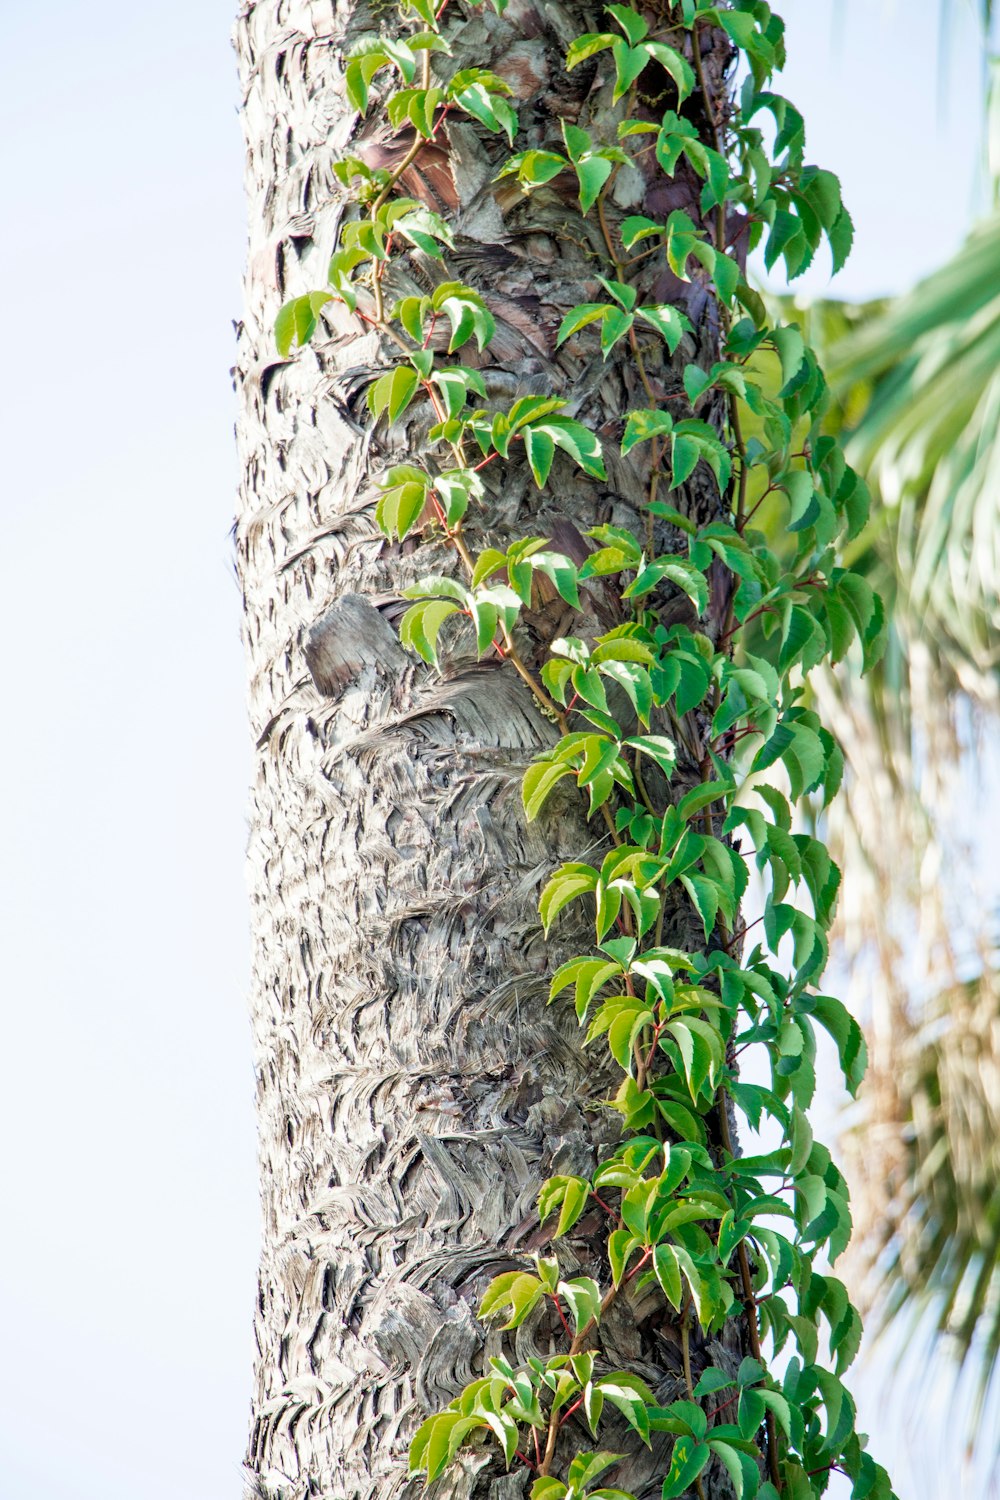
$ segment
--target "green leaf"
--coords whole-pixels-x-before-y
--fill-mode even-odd
[[[411,465],[399,465],[390,469],[377,481],[384,491],[376,507],[376,522],[386,535],[402,540],[414,526],[421,515],[426,504],[430,478],[424,472]]]
[[[442,505],[447,523],[453,526],[463,518],[472,498],[480,499],[484,493],[482,479],[472,470],[466,469],[446,470],[435,478],[433,487]]]
[[[454,1457],[466,1436],[472,1431],[485,1425],[483,1418],[476,1416],[466,1416],[457,1411],[449,1409],[432,1417],[419,1428],[410,1448],[410,1472],[426,1471],[428,1484],[441,1474]]]
[[[854,223],[846,208],[843,208],[827,234],[832,257],[832,274],[836,275],[845,263],[851,251],[854,239]]]
[[[572,1177],[566,1179],[566,1186],[560,1214],[555,1233],[557,1237],[566,1234],[578,1220],[586,1207],[590,1194],[590,1185],[584,1178]]]
[[[710,1366],[704,1370],[695,1387],[694,1393],[696,1397],[716,1393],[724,1389],[731,1389],[735,1383],[723,1370]]]
[[[736,1218],[730,1209],[722,1218],[719,1223],[718,1238],[717,1244],[720,1260],[723,1264],[727,1264],[737,1245],[743,1240],[750,1229],[750,1225]]]
[[[625,691],[641,724],[648,729],[653,708],[653,695],[648,671],[644,667],[628,662],[613,661],[603,664],[599,669],[602,674],[618,684]]]
[[[488,1289],[479,1310],[479,1317],[484,1318],[509,1309],[511,1318],[503,1326],[505,1330],[520,1326],[544,1295],[544,1285],[539,1276],[524,1272],[506,1274],[496,1279]]]
[[[720,297],[729,306],[740,290],[741,276],[740,268],[736,261],[726,254],[717,253],[715,259],[712,272]]]
[[[444,90],[435,86],[427,89],[415,88],[399,91],[388,99],[386,107],[390,122],[398,130],[408,121],[419,135],[429,140],[435,133],[435,114],[444,97]]]
[[[657,60],[673,80],[678,90],[679,102],[683,103],[694,90],[696,81],[694,71],[684,57],[672,47],[662,42],[647,42],[645,48],[649,55]]]
[[[575,1010],[578,1018],[582,1023],[596,994],[611,980],[621,974],[621,964],[615,960],[609,961],[596,958],[577,958],[569,961],[558,969],[551,982],[550,993],[550,1002],[570,984],[575,985]]]
[[[571,70],[599,52],[613,47],[618,39],[615,35],[610,33],[598,34],[589,33],[576,38],[571,44],[566,55],[566,70]]]
[[[523,430],[523,437],[526,453],[536,484],[540,488],[544,487],[550,473],[555,453],[555,442],[551,433],[543,429],[526,426]]]
[[[719,893],[716,884],[703,875],[693,874],[682,874],[679,879],[687,891],[703,924],[706,942],[714,927],[719,908]]]
[[[738,1450],[723,1440],[709,1438],[709,1449],[720,1459],[730,1476],[736,1500],[742,1500],[745,1494],[749,1500],[757,1493],[760,1481],[757,1466],[749,1454]]]
[[[620,452],[624,455],[640,442],[663,436],[669,436],[673,429],[673,419],[669,413],[661,411],[645,410],[638,410],[629,413]]]
[[[652,1394],[640,1379],[620,1372],[597,1381],[597,1386],[603,1397],[618,1409],[647,1446],[651,1446],[650,1436],[651,1432],[648,1407],[653,1404]]]
[[[598,884],[598,872],[589,865],[569,863],[562,866],[546,885],[539,902],[539,911],[546,936],[555,918],[561,910],[573,900],[582,895],[595,892]]]
[[[519,1439],[519,1429],[514,1419],[505,1412],[496,1412],[485,1408],[481,1413],[483,1422],[491,1429],[503,1448],[506,1463],[509,1467],[516,1453]]]
[[[540,572],[550,579],[560,596],[575,609],[580,609],[580,599],[578,585],[578,570],[575,564],[563,554],[545,549],[533,553],[528,560],[532,572]]]
[[[435,290],[431,299],[432,312],[445,315],[451,325],[452,333],[449,345],[449,353],[453,352],[474,337],[480,350],[490,343],[495,334],[495,320],[480,295],[472,289],[459,282],[442,283]]]
[[[587,474],[600,479],[607,478],[600,443],[595,434],[581,423],[560,415],[554,415],[535,425],[535,430],[548,434],[559,447]]]
[[[576,1455],[570,1464],[567,1476],[570,1484],[579,1495],[590,1483],[622,1458],[622,1454],[607,1452],[585,1452]]]
[[[571,163],[564,157],[555,153],[530,150],[519,154],[509,160],[507,164],[498,175],[501,177],[515,173],[526,192],[543,185],[570,167]]]
[[[662,1500],[677,1500],[690,1489],[708,1462],[711,1455],[708,1445],[686,1436],[680,1436],[675,1441],[671,1458],[671,1466],[662,1488]]]
[[[612,49],[616,67],[616,83],[613,95],[613,102],[617,103],[628,91],[631,86],[642,73],[650,60],[648,49],[644,47],[632,49],[622,39],[617,39]]]
[[[830,1035],[836,1044],[846,1084],[855,1097],[867,1067],[867,1046],[860,1026],[840,1001],[828,996],[817,996],[812,999],[811,1013]]]
[[[773,1412],[789,1441],[796,1441],[793,1432],[793,1418],[791,1409],[787,1400],[780,1392],[769,1389],[761,1389],[760,1395],[765,1407]]]
[[[815,489],[812,477],[806,470],[790,471],[780,482],[780,487],[785,490],[789,501],[789,523],[793,526],[805,517],[815,498]]]
[[[575,1334],[580,1334],[591,1322],[599,1320],[602,1300],[599,1286],[592,1278],[580,1277],[568,1282],[559,1282],[558,1294],[562,1300],[570,1309]]]
[[[406,365],[400,365],[376,381],[368,390],[367,397],[369,408],[377,418],[387,411],[390,423],[395,421],[411,402],[419,384],[419,377],[416,370]]]
[[[599,276],[597,279],[606,292],[628,313],[633,310],[637,295],[635,289],[618,281]]]
[[[579,182],[579,195],[581,208],[584,214],[588,213],[613,170],[613,163],[604,156],[592,155],[574,163]]]
[[[687,792],[677,805],[677,812],[680,819],[686,822],[703,810],[717,803],[733,793],[735,789],[732,780],[722,781],[713,780],[699,785]]]
[[[783,383],[786,387],[799,371],[805,357],[805,343],[801,331],[793,326],[774,328],[770,336],[779,355]]]
[[[648,33],[649,28],[647,22],[638,14],[627,6],[618,4],[609,4],[605,6],[606,11],[614,17],[624,32],[630,45],[634,47],[638,45]]]
[[[691,325],[688,319],[669,303],[657,306],[645,306],[637,309],[636,316],[646,322],[661,334],[671,354],[675,353],[685,331],[690,330]]]
[[[637,598],[645,596],[664,580],[674,584],[691,599],[699,616],[708,610],[709,598],[708,584],[703,572],[685,559],[678,557],[661,557],[648,564],[624,592],[623,598]]]
[[[664,235],[666,231],[665,226],[644,216],[628,216],[623,220],[620,231],[623,245],[630,250],[639,240],[655,235]]]
[[[495,75],[481,70],[464,70],[453,78],[449,90],[456,105],[477,120],[493,133],[503,130],[512,144],[517,129],[518,121],[516,112],[502,94],[510,92],[510,87]],[[467,82],[473,74],[479,75]]]
[[[605,361],[617,342],[629,332],[633,325],[634,320],[632,314],[616,308],[608,308],[601,327],[601,347],[603,357]]]
[[[377,71],[389,64],[390,58],[381,38],[372,37],[364,40],[355,47],[347,60],[345,70],[345,84],[348,101],[355,110],[364,114],[368,104],[368,88]]]
[[[765,1406],[761,1392],[755,1388],[743,1387],[740,1392],[737,1413],[737,1420],[740,1432],[747,1441],[753,1440],[765,1420]]]
[[[425,661],[434,666],[438,666],[437,639],[441,627],[445,620],[458,611],[459,605],[446,600],[433,600],[414,605],[406,611],[400,623],[400,638],[403,645],[417,652]]]
[[[486,389],[481,373],[472,369],[462,368],[445,368],[435,371],[432,378],[442,393],[449,417],[456,417],[469,399],[470,391],[485,399]],[[419,351],[410,357],[415,364]]]
[[[612,1232],[608,1240],[608,1255],[615,1286],[620,1286],[628,1263],[635,1250],[641,1247],[640,1242],[626,1229],[621,1229]],[[633,1083],[634,1088],[634,1080],[627,1080]]]
[[[676,764],[676,746],[673,741],[664,736],[643,735],[628,738],[623,743],[654,761],[669,779]]]
[[[454,249],[452,232],[446,221],[438,214],[426,208],[419,206],[395,218],[392,227],[393,232],[401,235],[417,248],[434,259],[444,259],[440,244]]]
[[[657,1244],[653,1250],[653,1265],[656,1278],[667,1300],[676,1310],[680,1311],[683,1292],[680,1269],[675,1250],[668,1244]]]
[[[700,460],[704,460],[715,475],[721,490],[728,484],[731,471],[731,458],[712,428],[706,423],[698,419],[688,419],[675,425],[672,440],[672,480],[671,489],[676,489],[690,477]]]
[[[525,812],[529,821],[533,821],[539,814],[550,793],[561,780],[573,774],[572,767],[564,763],[557,763],[540,761],[532,764],[525,773],[522,784],[522,796]]]
[[[556,342],[558,347],[568,338],[584,327],[598,320],[604,318],[608,310],[607,304],[580,304],[568,311],[561,322]]]
[[[680,1399],[671,1402],[669,1406],[660,1410],[658,1421],[662,1423],[664,1430],[674,1431],[681,1430],[682,1435],[690,1436],[699,1442],[704,1440],[707,1432],[707,1417],[705,1411],[693,1400]]]
[[[275,340],[278,352],[283,359],[287,357],[294,343],[301,348],[308,342],[317,325],[318,314],[322,307],[333,298],[326,292],[314,292],[293,299],[285,304],[279,312],[275,321]]]
[[[562,1484],[561,1479],[550,1479],[547,1475],[540,1479],[536,1479],[531,1488],[531,1500],[561,1500],[567,1493],[567,1485]]]

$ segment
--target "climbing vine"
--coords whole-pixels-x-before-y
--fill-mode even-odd
[[[538,535],[472,555],[465,536],[466,514],[487,504],[486,469],[524,458],[539,489],[549,484],[558,451],[591,480],[605,480],[608,437],[577,419],[566,391],[526,395],[490,409],[482,370],[461,352],[486,352],[497,331],[487,298],[446,270],[454,239],[446,219],[399,189],[402,178],[455,114],[514,144],[520,127],[508,84],[487,69],[449,70],[449,37],[467,13],[455,0],[404,0],[395,33],[363,37],[346,59],[347,97],[362,116],[376,97],[392,128],[413,138],[394,169],[348,155],[334,169],[357,206],[340,231],[326,288],[286,302],[275,323],[281,356],[311,339],[326,304],[335,299],[397,350],[398,360],[368,387],[370,413],[392,426],[413,403],[430,403],[428,450],[380,475],[376,522],[390,540],[429,530],[455,552],[458,574],[420,579],[400,626],[402,642],[433,666],[447,620],[470,621],[481,657],[493,651],[515,668],[558,733],[523,777],[524,813],[535,820],[560,782],[575,781],[609,848],[601,863],[566,862],[547,881],[538,906],[546,934],[569,904],[583,902],[593,917],[593,945],[551,976],[552,1001],[570,997],[589,1046],[604,1046],[621,1079],[610,1107],[620,1114],[621,1142],[590,1177],[559,1175],[544,1183],[537,1209],[552,1249],[492,1280],[478,1313],[512,1331],[547,1305],[561,1336],[559,1352],[518,1365],[500,1356],[444,1410],[428,1416],[412,1439],[410,1470],[435,1480],[468,1443],[494,1438],[506,1464],[530,1471],[533,1500],[630,1500],[598,1482],[624,1458],[599,1446],[608,1415],[638,1443],[663,1447],[662,1499],[698,1493],[708,1465],[722,1465],[738,1500],[822,1495],[834,1470],[848,1475],[856,1499],[890,1497],[889,1478],[866,1452],[842,1377],[858,1349],[862,1325],[843,1284],[829,1270],[851,1234],[846,1183],[806,1116],[814,1094],[817,1027],[831,1036],[852,1093],[865,1071],[865,1041],[842,1003],[818,991],[840,877],[820,839],[803,830],[795,808],[821,809],[838,791],[843,755],[810,706],[809,670],[855,650],[869,667],[882,649],[883,609],[863,577],[838,564],[838,547],[856,536],[867,518],[867,492],[823,427],[827,388],[814,355],[795,326],[773,326],[744,272],[747,247],[798,275],[827,240],[836,270],[850,249],[852,228],[835,175],[805,163],[802,116],[768,84],[783,60],[783,25],[764,0],[683,0],[648,8],[608,4],[608,30],[573,39],[564,67],[608,69],[612,104],[601,135],[564,121],[560,140],[510,154],[499,174],[528,196],[565,174],[575,179],[580,211],[600,227],[600,298],[567,311],[556,344],[590,339],[596,359],[626,342],[647,402],[627,412],[613,441],[647,486],[642,527],[596,526],[582,563]],[[613,1303],[656,1289],[679,1326],[687,1396],[662,1407],[641,1378],[610,1366],[600,1335]],[[655,254],[682,284],[698,278],[715,293],[719,359],[681,363],[677,391],[661,400],[646,371],[650,338],[672,358],[692,347],[690,319],[670,302],[642,300],[629,270]],[[596,580],[615,589],[621,623],[599,635],[552,639],[540,671],[520,653],[517,630],[542,581],[573,610]],[[666,182],[695,174],[701,210],[610,220],[606,204],[617,173],[651,153]],[[735,1369],[691,1370],[691,1334],[716,1335],[733,1316],[744,1318],[749,1353]],[[607,1223],[592,1275],[564,1276],[559,1243],[595,1208]],[[709,33],[731,50],[739,99],[710,96],[702,44]],[[437,267],[427,295],[392,296],[394,259],[415,252]],[[781,1135],[776,1148],[750,1157],[734,1148],[732,1111]],[[669,904],[684,899],[705,940],[690,951],[664,940]],[[750,857],[762,891],[761,941],[748,952],[741,914]],[[716,518],[695,520],[677,493],[694,480],[714,486]],[[739,1056],[763,1047],[771,1067],[767,1085],[741,1079]],[[698,776],[676,786],[679,751]],[[646,72],[656,71],[655,114]]]

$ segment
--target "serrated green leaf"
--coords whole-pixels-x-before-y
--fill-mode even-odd
[[[584,214],[589,212],[611,174],[614,164],[602,155],[590,155],[574,163],[579,183],[579,196],[581,208]]]
[[[665,437],[670,435],[674,426],[672,416],[666,412],[647,410],[629,412],[621,448],[622,455],[627,454],[636,444],[657,437]]]
[[[680,879],[688,893],[702,922],[707,942],[714,927],[719,908],[719,892],[716,884],[705,876],[696,874],[682,874]]]
[[[656,1278],[667,1300],[676,1310],[680,1311],[683,1293],[680,1268],[675,1251],[669,1244],[657,1244],[653,1250],[653,1265]]]
[[[652,326],[663,338],[670,353],[675,353],[685,332],[690,330],[691,325],[688,319],[675,308],[668,304],[639,307],[636,311],[636,316]]]
[[[584,61],[604,50],[611,48],[618,39],[614,34],[608,33],[599,34],[589,33],[576,38],[571,44],[566,55],[566,70],[571,70]]]
[[[604,1399],[611,1402],[621,1412],[629,1426],[633,1428],[647,1447],[651,1446],[651,1432],[648,1408],[652,1403],[652,1395],[637,1377],[619,1373],[600,1380],[596,1385]]]
[[[672,1452],[670,1469],[662,1488],[662,1500],[677,1500],[691,1488],[709,1460],[711,1453],[707,1444],[697,1442],[688,1436],[680,1436],[675,1441]]]
[[[574,1331],[578,1335],[594,1321],[599,1320],[602,1300],[599,1286],[592,1278],[582,1277],[566,1282],[559,1282],[558,1294],[561,1299],[570,1309]]]
[[[635,11],[624,5],[618,4],[607,4],[604,9],[614,17],[624,32],[627,39],[631,46],[637,46],[648,33],[649,27],[646,21]]]

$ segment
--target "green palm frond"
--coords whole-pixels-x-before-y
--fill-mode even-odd
[[[879,559],[898,586],[897,613],[909,633],[924,640],[961,679],[971,668],[990,674],[1000,660],[1000,449],[996,439],[1000,413],[1000,216],[998,212],[979,225],[953,260],[849,341],[831,374],[841,390],[859,382],[874,389],[869,406],[852,442],[853,461],[868,474],[881,497]]]
[[[876,498],[875,520],[857,544],[860,561],[891,603],[892,627],[887,657],[866,679],[841,671],[820,684],[824,709],[845,745],[851,770],[845,814],[831,830],[847,872],[843,932],[869,999],[871,1065],[864,1118],[850,1139],[860,1217],[866,1229],[873,1299],[888,1322],[906,1312],[950,1336],[960,1361],[976,1360],[980,1401],[1000,1361],[1000,990],[988,914],[971,896],[970,853],[956,834],[955,806],[974,774],[973,726],[996,713],[1000,670],[1000,211],[981,223],[951,262],[889,307],[856,309],[830,363],[842,419],[853,430],[848,453],[870,481]],[[835,335],[846,320],[843,310],[816,308],[809,315]]]

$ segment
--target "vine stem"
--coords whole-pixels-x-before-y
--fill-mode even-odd
[[[728,411],[733,440],[739,461],[737,500],[734,510],[734,527],[741,534],[745,526],[749,471],[746,446],[739,407],[739,399],[735,392],[729,392]],[[710,124],[718,153],[725,158],[726,147],[721,124],[717,117],[711,93],[708,87],[701,50],[700,31],[696,25],[692,36],[695,67],[706,114]],[[725,200],[717,206],[716,233],[716,254],[725,255],[727,242]],[[729,601],[723,627],[723,640],[732,632],[735,590]],[[728,309],[720,298],[719,303],[720,319],[724,334],[728,338],[730,323]]]
[[[620,163],[615,163],[606,183],[602,187],[597,200],[598,221],[608,254],[614,268],[616,279],[624,283],[626,264],[619,257],[614,244],[606,214],[605,199],[616,177]],[[633,325],[629,327],[628,337],[644,391],[652,409],[659,405],[648,376],[641,348]],[[651,473],[649,503],[650,508],[656,501],[659,478],[659,468],[666,445],[654,437],[651,444]],[[647,509],[646,528],[647,546],[651,557],[654,549],[653,513],[651,509]],[[625,115],[625,121],[631,117],[636,97],[636,87],[634,84],[629,92]]]
[[[745,1241],[741,1240],[737,1248],[737,1254],[752,1356],[763,1366],[762,1348],[760,1340],[758,1305],[754,1292]],[[768,1407],[766,1418],[768,1468],[772,1484],[779,1494],[783,1491],[778,1457],[777,1430],[774,1414]],[[720,1089],[718,1100],[718,1112],[723,1146],[730,1158],[734,1157],[733,1142],[729,1124],[727,1103],[725,1093]]]
[[[580,1353],[594,1328],[599,1324],[619,1293],[648,1263],[652,1255],[652,1250],[647,1248],[636,1265],[618,1285],[612,1284],[602,1300],[598,1315],[590,1320],[586,1325],[572,1340],[569,1351],[570,1358]],[[540,1477],[547,1476],[553,1458],[561,1424],[557,1419],[558,1413],[553,1413],[550,1417],[545,1448],[538,1471]]]
[[[555,721],[563,738],[570,733],[567,716],[536,681],[518,652],[508,628],[502,625],[503,654],[511,663],[547,716]],[[425,146],[433,143],[451,105],[445,105],[433,126],[430,137],[417,136],[412,145],[372,204],[369,215],[374,223],[378,212]],[[406,354],[410,352],[386,319],[381,277],[376,270],[372,283],[376,312],[375,320],[365,319],[391,338]],[[446,529],[446,534],[461,558],[471,580],[476,566],[458,528]],[[622,842],[606,803],[601,806],[602,817],[614,846],[619,848]],[[431,79],[430,49],[423,49],[421,61],[421,84],[424,89],[430,88]],[[440,421],[445,421],[446,415],[429,381],[423,381],[423,386]],[[460,466],[466,468],[464,449],[454,449]],[[438,19],[448,3],[443,0]],[[626,926],[630,928],[631,922],[627,915]],[[641,365],[641,356],[636,349],[637,357]]]
[[[690,1356],[690,1337],[689,1328],[691,1304],[690,1297],[682,1313],[681,1324],[681,1336],[683,1368],[685,1381],[689,1399],[694,1403],[695,1399]],[[700,1474],[695,1479],[695,1489],[699,1500],[705,1500],[704,1491]]]
[[[565,1332],[567,1336],[572,1340],[573,1337],[564,1313],[558,1295],[555,1295],[553,1299],[556,1307],[557,1312]]]
[[[530,690],[546,716],[555,721],[563,738],[570,734],[568,711],[564,711],[537,682],[518,651],[508,626],[502,624],[500,628],[503,642],[502,654],[511,664]],[[475,574],[475,562],[466,544],[459,524],[455,527],[444,527],[448,540],[460,557],[470,580]],[[440,422],[445,422],[447,414],[430,380],[423,380],[421,384]],[[609,835],[615,847],[620,847],[621,839],[608,806],[604,802],[600,810]],[[458,467],[468,467],[464,446],[451,444]],[[396,337],[398,343],[402,343],[392,328],[381,317],[375,326]],[[631,929],[631,915],[626,911],[626,931]]]
[[[433,141],[444,117],[443,113],[434,125],[430,137],[423,137],[418,132],[412,145],[402,160],[393,171],[388,182],[384,186],[374,201],[370,211],[373,221],[379,210],[385,203],[405,173],[416,159],[422,149]],[[426,90],[430,87],[430,49],[424,49],[421,60],[421,87]]]

